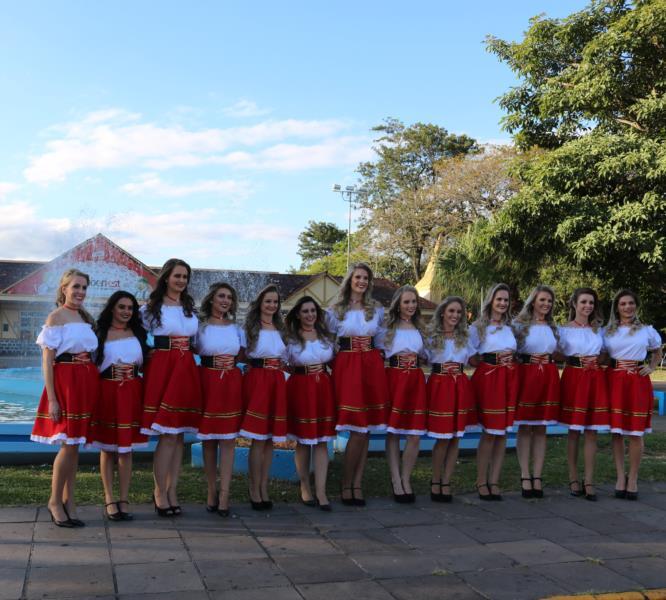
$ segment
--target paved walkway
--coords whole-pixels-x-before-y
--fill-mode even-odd
[[[50,523],[45,509],[22,507],[0,509],[0,599],[69,598],[191,600],[215,599],[234,600],[355,600],[503,599],[542,598],[573,593],[666,588],[666,483],[642,484],[638,503],[610,498],[611,487],[599,487],[600,502],[592,503],[568,495],[565,490],[546,490],[546,499],[525,501],[515,494],[507,494],[503,502],[480,502],[472,495],[458,496],[451,505],[432,504],[427,497],[419,497],[415,506],[400,506],[387,499],[370,499],[367,508],[347,508],[335,502],[332,514],[300,505],[278,505],[271,513],[255,513],[243,504],[235,508],[232,519],[207,514],[201,506],[187,506],[181,518],[158,519],[147,505],[135,507],[136,521],[129,523],[110,523],[101,518],[101,507],[83,507],[79,512],[89,525],[81,530],[58,529]]]

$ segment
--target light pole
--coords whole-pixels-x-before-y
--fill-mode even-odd
[[[338,193],[342,196],[343,200],[349,204],[348,215],[347,257],[347,270],[349,269],[350,259],[351,229],[351,218],[352,208],[354,201],[354,197],[365,192],[362,188],[358,189],[354,186],[347,186],[344,188],[339,184],[334,184],[332,188],[333,192]]]

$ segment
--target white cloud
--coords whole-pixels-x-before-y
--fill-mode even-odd
[[[163,181],[157,174],[146,173],[138,181],[125,184],[119,189],[131,195],[141,195],[146,194],[155,196],[175,198],[189,196],[195,194],[209,194],[238,200],[247,198],[251,192],[251,186],[247,181],[225,180],[204,180],[185,185],[177,185]]]
[[[227,115],[233,117],[250,117],[263,116],[272,112],[270,109],[260,108],[255,102],[244,99],[242,99],[232,105],[224,108],[223,107],[222,112]]]
[[[133,166],[155,169],[165,169],[177,166],[194,166],[211,162],[211,157],[225,152],[234,153],[239,146],[248,148],[270,144],[284,145],[284,150],[288,150],[293,142],[286,144],[290,139],[317,140],[331,138],[349,128],[349,124],[341,120],[302,120],[292,119],[267,121],[246,127],[216,128],[189,130],[181,126],[162,126],[152,123],[141,122],[141,116],[117,109],[109,109],[88,114],[80,121],[57,126],[49,130],[56,137],[48,141],[44,152],[32,157],[23,174],[28,182],[43,184],[65,180],[69,174],[82,170],[105,169]]]
[[[19,188],[20,186],[17,184],[9,182],[0,182],[0,199],[5,197]]]

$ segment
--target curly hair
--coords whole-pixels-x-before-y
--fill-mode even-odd
[[[552,301],[552,306],[545,318],[546,323],[550,328],[557,341],[559,341],[559,334],[553,318],[553,311],[555,303],[555,292],[550,286],[539,284],[531,291],[522,308],[513,321],[512,328],[519,348],[522,345],[529,334],[530,328],[534,319],[534,304],[538,295],[543,292],[548,293]]]
[[[63,289],[65,287],[76,277],[80,277],[85,279],[89,287],[90,283],[90,279],[89,275],[74,268],[70,268],[64,272],[60,279],[56,293],[56,306],[61,307],[65,305],[66,299]],[[94,327],[95,325],[95,320],[91,314],[82,307],[78,308],[78,313],[84,321]]]
[[[226,318],[235,321],[236,317],[236,312],[238,304],[238,298],[237,293],[233,286],[225,282],[218,282],[210,285],[210,286],[206,295],[201,302],[198,315],[200,322],[205,323],[212,315],[212,306],[215,296],[220,289],[227,289],[231,293],[232,299],[232,305],[228,312],[223,316]]]
[[[188,284],[191,278],[191,268],[187,262],[177,258],[171,258],[165,262],[158,276],[156,287],[150,294],[146,307],[146,311],[150,316],[149,320],[153,326],[161,326],[161,310],[163,303],[163,298],[167,294],[168,284],[168,280],[176,266],[182,266],[187,270],[188,280]],[[191,317],[194,313],[194,301],[188,292],[187,285],[180,295],[180,300],[184,313],[187,317]]]
[[[132,314],[128,323],[128,327],[139,341],[145,362],[148,352],[147,339],[147,333],[141,323],[138,303],[135,297],[131,293],[121,290],[111,295],[102,310],[97,320],[96,329],[96,333],[98,340],[98,348],[95,361],[96,365],[101,365],[104,359],[104,355],[105,345],[112,322],[113,318],[113,310],[120,299],[127,298],[132,302]]]
[[[386,329],[385,343],[387,347],[391,346],[393,342],[398,325],[400,321],[400,304],[403,293],[410,292],[415,295],[417,302],[417,307],[415,312],[411,319],[412,323],[424,339],[425,335],[425,326],[422,319],[420,308],[418,305],[419,295],[417,289],[409,285],[404,285],[395,291],[384,319],[384,325]]]
[[[366,271],[368,278],[368,285],[362,297],[362,302],[366,321],[370,321],[374,316],[377,304],[372,298],[372,294],[374,277],[372,269],[367,263],[361,262],[351,264],[341,284],[336,302],[332,306],[333,311],[339,320],[343,320],[348,311],[351,298],[351,283],[354,272],[358,269]]]
[[[621,322],[619,312],[619,300],[623,297],[628,296],[633,298],[637,309],[640,307],[640,301],[638,295],[629,289],[622,289],[617,292],[613,298],[608,323],[605,332],[608,336],[614,335],[617,332]],[[636,311],[629,331],[631,336],[632,335],[644,326],[640,320]]]
[[[428,345],[430,349],[435,350],[441,348],[444,344],[445,340],[443,326],[443,321],[442,317],[447,307],[453,303],[457,303],[461,306],[462,312],[461,317],[454,330],[454,334],[453,339],[455,348],[462,349],[468,343],[469,337],[469,331],[467,322],[466,305],[462,297],[455,296],[448,296],[438,305],[433,316],[428,329]]]
[[[278,308],[272,318],[272,323],[283,339],[285,334],[285,326],[281,314],[281,298],[278,287],[274,284],[269,284],[262,289],[254,300],[250,304],[245,320],[244,326],[246,334],[248,352],[252,351],[256,346],[261,328],[261,305],[266,294],[273,292],[277,294],[278,298]]]
[[[318,339],[328,344],[332,345],[334,341],[334,335],[327,329],[325,318],[325,313],[319,304],[311,296],[303,296],[291,309],[288,313],[285,319],[287,334],[289,339],[300,343],[303,349],[305,345],[305,340],[300,332],[301,326],[301,322],[299,316],[300,311],[303,305],[309,302],[313,303],[316,309],[317,317],[314,326]]]
[[[569,321],[574,321],[576,316],[576,305],[581,295],[592,295],[594,302],[594,309],[592,313],[588,318],[588,323],[594,332],[596,333],[603,324],[603,314],[601,309],[598,295],[594,289],[587,287],[582,287],[574,290],[568,302],[569,312],[568,317]]]
[[[490,323],[492,312],[492,307],[495,296],[499,291],[506,291],[509,296],[509,307],[511,304],[511,294],[510,287],[504,283],[498,283],[492,287],[486,296],[481,306],[479,317],[471,324],[477,329],[480,343],[485,342],[486,330]],[[503,324],[510,324],[510,316],[508,309],[502,318]]]

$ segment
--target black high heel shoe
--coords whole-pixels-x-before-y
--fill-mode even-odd
[[[171,517],[172,515],[171,507],[165,507],[167,508],[160,507],[157,505],[155,496],[153,493],[152,500],[154,505],[154,509],[157,515],[161,517]]]
[[[362,507],[366,506],[366,500],[363,498],[357,498],[354,494],[354,490],[361,490],[362,492],[362,488],[358,487],[352,487],[352,496],[354,504],[354,506],[357,506]]]
[[[441,496],[442,500],[441,501],[445,503],[449,503],[452,502],[453,497],[451,493],[443,493],[442,491]],[[442,483],[440,483],[440,489],[447,487],[448,487],[450,491],[450,483],[446,484]]]
[[[624,489],[620,490],[619,491],[616,487],[614,490],[614,497],[620,499],[625,499],[627,498],[627,494],[628,476],[626,476],[625,479],[625,485]]]
[[[492,500],[489,485],[488,483],[484,483],[482,484],[476,484],[476,487],[479,499],[483,501],[488,501]],[[482,494],[480,490],[485,487],[488,491],[489,492],[486,494]]]
[[[520,478],[521,484],[521,496],[524,498],[528,499],[534,497],[534,490],[532,482],[532,478],[530,477],[526,478],[522,477]],[[524,481],[529,481],[531,485],[530,489],[526,489],[522,486]]]
[[[392,479],[390,482],[392,491],[393,493],[393,498],[396,503],[404,504],[409,503],[408,495],[403,491],[403,493],[401,494],[396,493],[393,484]]]
[[[119,521],[123,520],[119,507],[117,502],[111,502],[105,504],[104,509],[104,516],[110,521]],[[108,506],[116,506],[117,511],[114,513],[108,513]]]
[[[54,516],[50,509],[50,508],[47,507],[47,509],[51,518],[51,520],[56,526],[64,528],[74,528],[75,526],[74,525],[69,518],[65,520],[57,520]]]
[[[591,483],[588,483],[590,484],[583,482],[583,486],[585,491],[584,496],[586,500],[595,502],[597,501],[597,497],[596,493],[589,494],[587,493],[587,489],[588,487],[592,487],[595,485]]]
[[[65,504],[63,502],[63,509],[68,518],[68,519],[72,524],[75,527],[83,527],[85,526],[85,522],[77,518],[72,518],[69,514],[69,513]]]
[[[625,486],[626,490],[625,500],[636,501],[638,498],[638,490],[634,491],[629,491],[628,488],[628,477],[627,477]]]
[[[121,517],[121,520],[128,521],[130,521],[134,519],[134,515],[130,512],[124,511],[121,510],[120,505],[123,504],[129,506],[129,502],[126,500],[119,500],[117,504],[118,506],[118,513]]]
[[[430,497],[431,501],[440,503],[444,501],[442,497],[443,495],[441,491],[442,486],[441,482],[431,481],[431,488]],[[433,486],[437,486],[440,491],[436,493],[431,491]]]
[[[499,490],[499,484],[497,483],[488,483],[488,487],[490,492],[490,499],[493,501],[501,501],[504,499],[503,498],[500,492],[496,494],[492,492],[492,487],[497,487]]]
[[[568,483],[569,487],[570,495],[575,497],[579,497],[583,495],[583,492],[580,488],[580,482],[577,480],[573,480]],[[577,485],[579,489],[576,490],[572,488],[573,484]]]
[[[206,511],[210,513],[214,513],[217,512],[217,504],[206,504],[205,507]],[[219,493],[218,495],[218,503],[219,501]]]
[[[543,487],[541,489],[538,489],[534,487],[534,481],[538,481],[541,482],[542,486],[543,486],[542,482],[542,478],[540,477],[532,477],[532,494],[534,498],[536,498],[540,499],[544,497],[544,494]]]
[[[341,486],[341,488],[340,495],[342,504],[346,506],[353,506],[355,505],[353,493],[353,488],[351,487],[345,487]],[[350,490],[351,492],[351,497],[347,498],[344,497],[344,491],[346,490]]]
[[[330,503],[330,502],[325,503],[321,503],[316,495],[315,496],[315,505],[318,506],[320,510],[326,512],[330,512],[332,511],[332,507]]]

